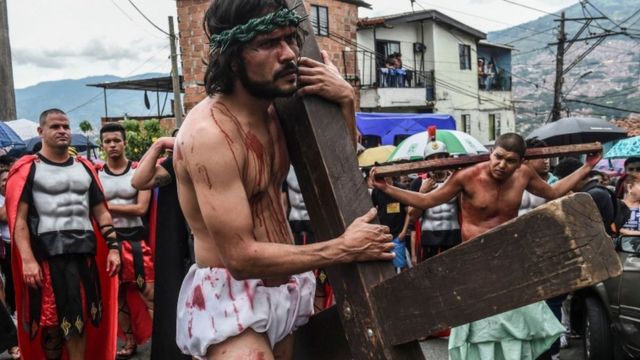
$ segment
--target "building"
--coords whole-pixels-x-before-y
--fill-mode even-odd
[[[489,143],[502,133],[515,131],[515,114],[511,91],[511,47],[485,42],[486,34],[462,23],[435,10],[428,10],[374,18],[359,19],[357,34],[357,48],[344,53],[346,58],[353,58],[357,65],[352,71],[356,73],[356,82],[360,89],[360,106],[363,112],[412,112],[445,113],[455,116],[457,128],[470,134],[484,143]],[[390,56],[401,53],[402,71],[394,69]],[[347,69],[345,76],[350,76]]]
[[[358,7],[370,7],[369,3],[359,0],[305,0],[304,4],[310,18],[316,38],[321,49],[326,50],[334,63],[347,78],[355,78],[357,70],[354,58],[345,58],[343,54],[356,44],[357,16]],[[208,41],[204,33],[202,23],[204,14],[212,0],[177,0],[178,26],[180,42],[180,49],[185,92],[184,107],[187,112],[206,96],[202,83],[206,67],[203,61],[207,59]]]

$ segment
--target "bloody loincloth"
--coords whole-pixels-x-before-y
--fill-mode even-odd
[[[195,357],[204,357],[209,346],[220,343],[250,328],[259,333],[266,333],[272,347],[301,326],[306,324],[313,311],[315,284],[315,277],[312,272],[308,272],[291,276],[289,282],[275,287],[264,286],[263,281],[257,279],[235,280],[225,268],[199,268],[194,264],[183,281],[178,302],[177,335],[176,341],[182,351]]]

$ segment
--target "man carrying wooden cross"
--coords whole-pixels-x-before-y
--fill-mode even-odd
[[[517,216],[523,193],[526,190],[535,195],[548,199],[555,199],[567,193],[585,176],[601,158],[601,154],[589,155],[586,164],[570,175],[551,186],[541,179],[537,173],[527,166],[522,166],[526,146],[523,138],[514,133],[502,134],[497,140],[489,160],[458,171],[441,187],[429,193],[419,193],[407,191],[388,185],[384,180],[376,177],[376,168],[371,169],[374,186],[384,191],[401,202],[422,209],[426,209],[445,203],[456,196],[460,196],[461,212],[461,230],[463,242],[469,240]],[[544,302],[540,302],[456,328],[452,330],[449,345],[450,359],[536,359],[564,330]]]
[[[293,337],[289,335],[312,315],[315,279],[309,270],[352,261],[392,260],[392,245],[388,227],[368,223],[375,218],[375,209],[355,220],[341,236],[329,241],[295,247],[279,196],[281,187],[289,168],[289,158],[281,128],[272,103],[276,97],[315,94],[339,104],[346,120],[354,123],[354,90],[341,77],[324,52],[324,64],[298,56],[302,33],[298,27],[302,19],[281,0],[215,0],[205,14],[204,23],[210,42],[209,64],[205,76],[205,86],[209,96],[190,111],[176,139],[174,161],[181,207],[194,235],[196,263],[190,270],[183,283],[178,301],[177,342],[182,351],[198,358],[219,359],[251,358],[255,359],[292,358]]]

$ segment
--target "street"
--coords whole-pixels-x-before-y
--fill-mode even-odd
[[[420,343],[426,360],[447,360],[447,339],[429,339]],[[561,360],[583,360],[582,343],[581,339],[573,339],[568,349],[561,350]],[[131,358],[137,360],[146,360],[150,359],[151,342],[150,341],[139,347],[136,355]],[[0,355],[0,360],[11,359],[6,352]],[[119,341],[119,347],[121,344]]]
[[[447,339],[430,339],[420,343],[426,360],[448,360],[447,351]],[[563,360],[583,360],[584,358],[582,348],[582,339],[572,339],[569,348],[561,350],[560,357]]]

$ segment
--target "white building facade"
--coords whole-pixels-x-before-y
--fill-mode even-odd
[[[511,85],[511,47],[487,43],[485,34],[434,10],[425,11],[375,18],[360,19],[357,34],[358,49],[344,55],[357,57],[361,110],[367,112],[391,112],[444,113],[452,115],[456,120],[457,129],[468,133],[484,143],[491,143],[499,134],[515,131],[515,109],[512,102]],[[391,56],[401,54],[401,71],[393,70]]]

